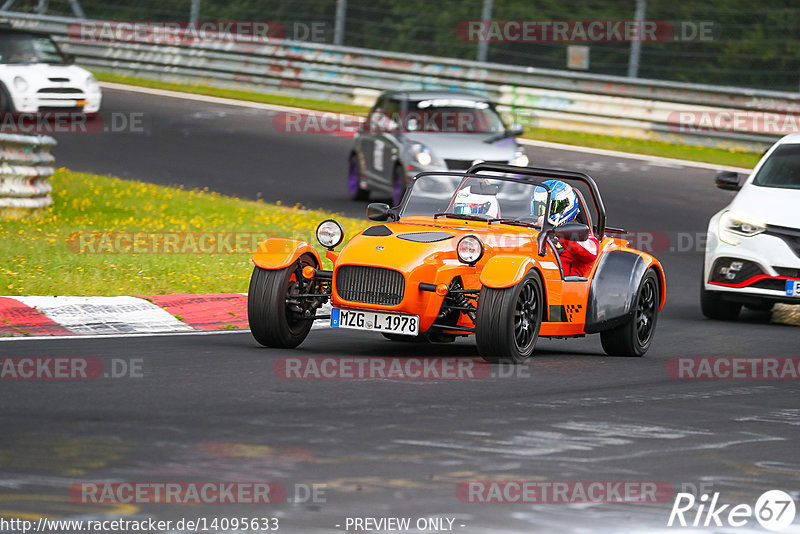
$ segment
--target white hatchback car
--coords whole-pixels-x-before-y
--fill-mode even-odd
[[[90,114],[99,112],[102,98],[101,90],[95,78],[86,70],[72,64],[72,56],[64,55],[48,34],[15,29],[3,24],[0,28],[0,112],[35,113],[53,111],[79,112]]]
[[[708,230],[701,294],[702,311],[705,316],[716,319],[735,319],[743,306],[759,310],[769,310],[776,301],[800,304],[800,134],[792,134],[781,139],[766,152],[742,186],[738,174],[731,172],[720,172],[716,178],[716,185],[723,189],[739,191],[730,204],[711,218]]]

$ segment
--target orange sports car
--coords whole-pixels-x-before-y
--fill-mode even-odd
[[[522,362],[532,355],[538,337],[571,338],[599,332],[606,354],[641,357],[651,346],[658,314],[665,302],[665,276],[660,262],[651,255],[629,248],[621,230],[606,228],[606,212],[596,184],[588,175],[576,172],[485,163],[478,163],[466,172],[425,172],[412,179],[398,207],[374,202],[367,207],[367,217],[375,222],[337,251],[345,232],[335,220],[321,222],[316,234],[334,268],[324,271],[318,251],[307,242],[278,238],[265,240],[253,255],[254,268],[248,293],[248,314],[252,334],[259,343],[274,348],[295,348],[307,337],[314,320],[328,320],[331,327],[355,329],[379,333],[392,340],[423,339],[436,342],[452,341],[459,336],[475,336],[478,351],[485,360]],[[589,253],[580,258],[567,252],[582,244]],[[318,313],[330,301],[331,315]],[[558,218],[570,212],[569,220]]]

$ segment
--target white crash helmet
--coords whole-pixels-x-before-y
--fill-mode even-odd
[[[500,218],[500,212],[499,203],[495,195],[480,194],[472,193],[471,186],[462,189],[457,193],[453,205],[452,212],[456,214],[485,215],[491,218]]]

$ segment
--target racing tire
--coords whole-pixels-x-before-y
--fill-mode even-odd
[[[298,285],[298,280],[304,280],[301,275],[302,268],[306,266],[318,267],[312,255],[305,254],[290,266],[282,269],[272,270],[254,267],[248,291],[248,317],[251,333],[259,344],[274,348],[296,348],[307,336],[313,323],[313,319],[304,319],[292,316],[297,313],[291,309],[288,300],[291,295],[307,289],[302,282]]]
[[[396,164],[392,173],[392,206],[398,206],[402,200],[405,192],[406,186],[405,173],[401,164]]]
[[[498,289],[483,287],[479,296],[476,320],[476,339],[478,351],[481,357],[490,363],[509,362],[520,364],[532,356],[542,321],[545,304],[542,280],[539,273],[532,269],[513,287]]]
[[[601,332],[601,343],[605,353],[611,356],[642,357],[651,345],[656,326],[660,301],[660,286],[658,278],[652,269],[646,272],[639,285],[630,319],[624,324],[616,328]]]
[[[705,289],[704,285],[701,281],[701,311],[704,316],[710,319],[729,321],[736,320],[740,313],[742,305],[738,303],[724,300],[719,294]]]
[[[361,187],[360,184],[360,174],[358,158],[356,154],[352,154],[349,159],[348,174],[348,192],[351,199],[355,201],[366,201],[369,197],[369,190]]]
[[[13,102],[4,84],[0,83],[0,113],[13,112]]]

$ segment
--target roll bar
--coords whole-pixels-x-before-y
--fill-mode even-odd
[[[600,193],[596,183],[589,175],[580,172],[532,167],[522,167],[505,164],[479,162],[470,167],[466,172],[471,175],[483,171],[496,172],[541,178],[546,178],[580,182],[586,184],[589,189],[598,218],[596,231],[598,239],[602,240],[605,234],[606,224],[606,213]]]

